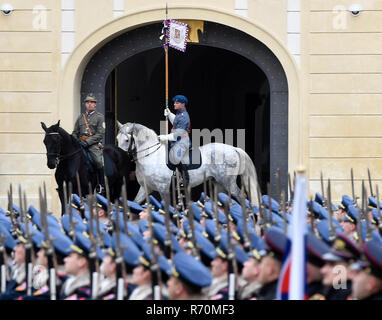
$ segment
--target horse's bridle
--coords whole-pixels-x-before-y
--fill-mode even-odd
[[[47,156],[53,156],[55,157],[56,165],[57,166],[61,160],[65,160],[65,159],[69,158],[74,155],[81,151],[81,148],[71,153],[63,155],[61,155],[61,148],[62,140],[60,140],[59,149],[59,151],[57,152],[50,153],[46,152]],[[61,135],[57,132],[50,132],[52,133],[47,133],[44,135],[59,135],[61,138]]]
[[[135,161],[146,157],[152,154],[157,151],[160,147],[161,146],[160,142],[157,143],[147,148],[137,151],[136,147],[135,140],[132,133],[135,125],[133,125],[133,130],[132,128],[131,133],[125,134],[130,136],[130,140],[129,147],[127,151],[127,154]],[[155,150],[139,158],[137,156],[138,153],[141,152],[148,150],[158,145],[159,145]],[[134,148],[133,146],[134,144]]]

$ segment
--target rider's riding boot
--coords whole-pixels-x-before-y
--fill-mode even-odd
[[[105,184],[104,175],[104,171],[103,167],[97,169],[97,183],[99,187],[98,192],[103,195],[105,194]]]

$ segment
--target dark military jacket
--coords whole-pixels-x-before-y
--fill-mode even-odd
[[[382,300],[382,291],[380,291],[367,297],[362,300]]]
[[[86,112],[84,113],[86,117],[88,124],[89,128],[91,132],[89,132],[84,119],[83,114],[82,114],[77,118],[72,135],[76,137],[76,138],[80,138],[84,136],[88,136],[87,142],[90,146],[101,142],[105,133],[105,120],[104,115],[96,111],[94,111],[89,114]]]
[[[347,288],[345,289],[336,289],[331,286],[327,287],[326,288],[325,292],[325,296],[327,300],[347,300],[351,299],[352,287],[352,283],[350,280],[346,282]]]
[[[326,300],[325,295],[325,287],[322,283],[321,281],[315,281],[308,284],[308,299],[311,300]]]
[[[277,285],[278,280],[274,280],[274,281],[264,284],[259,290],[257,295],[257,299],[260,300],[272,300],[276,299],[276,295]]]

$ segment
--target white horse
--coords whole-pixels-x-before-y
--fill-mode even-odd
[[[145,200],[144,179],[146,180],[146,184],[149,194],[154,191],[158,191],[162,198],[165,199],[165,193],[170,190],[171,180],[173,173],[166,165],[166,145],[159,142],[158,135],[152,130],[140,124],[132,123],[127,123],[123,125],[118,122],[119,132],[117,136],[118,146],[125,151],[134,150],[136,165],[136,175],[138,182],[141,186],[134,200],[135,202],[140,203]],[[252,205],[259,205],[257,194],[258,184],[256,170],[252,161],[246,152],[240,148],[221,143],[210,143],[200,147],[200,151],[202,159],[202,164],[198,169],[189,170],[189,183],[190,187],[194,187],[203,183],[205,174],[206,179],[212,177],[223,187],[238,199],[241,191],[236,183],[236,179],[238,175],[242,175],[242,179],[247,195],[249,189],[248,182],[249,180],[251,193],[249,196]]]

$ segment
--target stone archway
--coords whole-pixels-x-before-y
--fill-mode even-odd
[[[288,105],[289,97],[287,76],[279,60],[271,50],[263,43],[244,32],[222,24],[205,21],[204,32],[199,35],[199,45],[227,50],[240,55],[251,61],[261,69],[268,79],[270,90],[270,136],[269,140],[270,156],[270,173],[274,173],[279,167],[281,172],[281,188],[287,191],[288,153],[288,128],[289,110]],[[135,55],[162,46],[158,36],[161,29],[161,23],[153,23],[127,32],[115,38],[107,43],[94,54],[86,66],[81,83],[81,101],[88,92],[94,93],[100,102],[101,112],[105,112],[105,87],[108,76],[120,63]],[[269,178],[271,183],[272,193],[275,194],[276,186],[275,176],[271,174]]]

